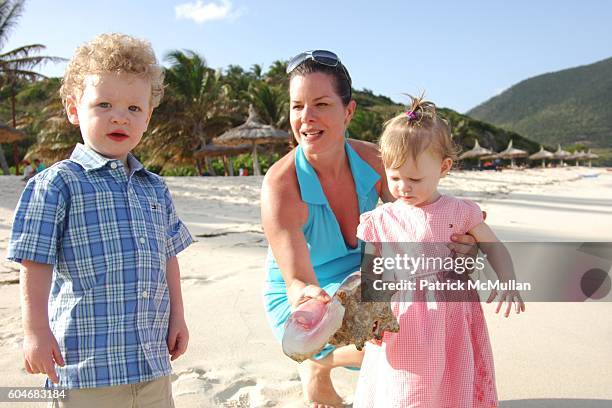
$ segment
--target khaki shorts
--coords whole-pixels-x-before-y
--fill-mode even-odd
[[[174,404],[172,396],[172,388],[169,375],[153,380],[139,383],[98,388],[76,389],[68,390],[67,398],[62,400],[55,400],[49,404],[49,407],[58,408],[80,408],[84,407],[89,408],[174,408]]]

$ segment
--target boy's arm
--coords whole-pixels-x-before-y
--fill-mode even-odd
[[[501,282],[508,282],[516,279],[511,257],[506,247],[500,242],[491,229],[486,223],[482,222],[470,230],[469,234],[473,236],[479,244],[480,249],[486,254],[488,261],[494,270]],[[525,307],[520,295],[517,291],[507,291],[502,294],[497,307],[496,314],[500,310],[504,300],[508,302],[505,314],[506,318],[509,314],[514,297],[517,297],[516,312],[524,311]],[[497,293],[494,289],[486,303],[489,303],[496,297]]]
[[[61,366],[65,365],[57,342],[51,331],[48,319],[48,299],[51,286],[53,269],[52,265],[39,263],[23,260],[20,275],[22,322],[24,333],[23,351],[24,355],[24,364],[27,372],[34,374],[39,373],[45,373],[53,383],[58,383],[59,379],[55,370],[55,363]]]
[[[189,334],[184,316],[184,309],[180,281],[180,269],[176,255],[167,259],[166,268],[166,277],[170,299],[170,317],[167,341],[168,349],[171,355],[171,360],[173,361],[186,352],[189,338]]]

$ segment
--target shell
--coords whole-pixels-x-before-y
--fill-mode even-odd
[[[298,362],[304,361],[319,352],[328,343],[337,346],[354,344],[358,350],[362,349],[367,341],[374,339],[382,339],[383,332],[399,332],[399,326],[388,302],[361,302],[361,277],[360,272],[355,272],[345,279],[329,303],[324,303],[317,300],[311,299],[301,305],[294,311],[285,324],[285,331],[282,342],[283,350],[286,355]]]

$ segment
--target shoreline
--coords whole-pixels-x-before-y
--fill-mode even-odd
[[[260,224],[259,193],[262,177],[171,177],[166,179],[180,215],[197,241],[179,256],[184,302],[191,340],[187,353],[173,363],[173,391],[176,407],[245,406],[302,407],[297,364],[285,357],[269,329],[263,310],[262,292],[267,244]],[[574,400],[581,406],[599,407],[597,400],[612,400],[609,363],[612,359],[612,303],[590,302],[578,303],[528,303],[526,313],[506,319],[494,313],[495,304],[483,304],[494,354],[500,407],[572,406]],[[440,183],[442,192],[475,200],[487,214],[487,222],[503,241],[612,241],[612,173],[600,168],[571,168],[496,172],[454,171]],[[21,365],[21,335],[17,265],[4,260],[14,208],[23,185],[15,176],[0,178],[3,193],[0,202],[0,331],[0,363],[5,367],[0,386],[39,386],[44,382],[41,375],[26,375]],[[339,369],[333,371],[339,393],[351,402],[358,373]],[[598,177],[581,177],[599,171]],[[44,404],[22,404],[23,408]]]

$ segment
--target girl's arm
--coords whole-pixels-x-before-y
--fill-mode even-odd
[[[511,257],[506,247],[501,243],[487,224],[483,222],[471,229],[468,233],[473,236],[479,244],[480,249],[484,252],[490,264],[501,282],[505,283],[516,279]],[[496,311],[497,314],[501,308],[504,301],[508,302],[504,316],[508,317],[513,302],[515,305],[516,313],[525,312],[525,306],[519,292],[515,290],[511,290],[502,292]],[[487,300],[487,304],[493,301],[497,295],[497,291],[493,290]]]

